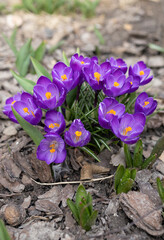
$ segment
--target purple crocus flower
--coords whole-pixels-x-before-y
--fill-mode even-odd
[[[152,98],[153,97],[148,97],[148,96],[146,92],[142,92],[137,98],[135,104],[135,113],[140,112],[144,113],[146,116],[152,114],[156,108],[157,106],[157,101]]]
[[[125,143],[129,144],[133,144],[137,142],[139,140],[139,136],[142,132],[144,130],[144,126],[146,121],[146,118],[144,114],[142,113],[129,114],[127,113],[123,115],[119,121],[117,117],[114,117],[111,122],[111,126],[113,133]]]
[[[66,156],[66,153],[65,144],[62,138],[57,134],[51,133],[47,133],[44,137],[46,138],[42,140],[41,140],[40,144],[37,149],[37,157],[39,160],[46,161],[47,164],[56,163],[61,163],[65,160]]]
[[[110,60],[107,59],[106,61],[110,63],[112,68],[112,72],[118,69],[119,69],[124,73],[128,72],[127,71],[127,65],[123,59],[119,58],[120,59],[116,59],[112,57],[111,56]]]
[[[117,100],[111,97],[112,98],[105,98],[99,105],[98,114],[98,118],[100,126],[107,129],[111,129],[111,127],[110,123],[114,116],[117,116],[119,120],[120,118],[124,113],[125,112],[125,108],[124,104],[119,103]]]
[[[136,91],[139,87],[140,83],[140,78],[139,77],[130,75],[127,79],[126,81],[130,83],[131,85],[130,84],[130,88],[127,92],[127,93],[131,93]]]
[[[84,68],[83,71],[84,75],[86,80],[89,84],[94,90],[101,90],[103,86],[104,82],[104,81],[109,74],[110,74],[111,70],[111,66],[109,62],[105,62],[100,65],[95,61],[92,61],[89,68]]]
[[[68,131],[65,132],[65,142],[69,145],[75,147],[81,147],[87,144],[90,140],[90,136],[91,136],[90,132],[85,129],[83,124],[80,119],[75,119],[72,123]]]
[[[141,61],[137,62],[136,64],[134,64],[133,68],[131,65],[129,68],[129,75],[137,76],[140,77],[140,85],[144,85],[148,83],[152,80],[153,76],[149,76],[150,72],[150,70],[143,61]]]
[[[62,105],[65,100],[66,94],[65,88],[58,82],[52,83],[51,80],[44,76],[41,76],[38,80],[36,85],[35,85],[33,90],[34,92],[34,97],[37,105],[42,108],[45,109],[52,109],[56,108],[61,105]]]
[[[131,83],[126,80],[126,77],[124,73],[120,70],[117,70],[112,73],[113,74],[108,75],[106,80],[103,86],[103,90],[106,95],[110,97],[116,97],[124,94],[128,92],[131,86]]]
[[[14,108],[14,104],[16,101],[20,101],[21,99],[21,95],[22,94],[18,93],[12,97],[8,98],[6,101],[6,105],[4,107],[3,113],[9,117],[11,121],[16,122],[14,123],[18,123],[18,122],[15,117],[12,111],[12,107],[11,109],[12,105]]]
[[[45,126],[44,130],[47,132],[59,133],[57,134],[59,134],[63,132],[66,126],[65,119],[64,121],[64,116],[62,115],[63,114],[54,110],[51,110],[46,113],[44,124],[45,122]]]
[[[55,84],[58,80],[66,89],[67,91],[68,92],[77,86],[79,82],[79,78],[80,74],[77,68],[76,72],[75,70],[74,72],[71,67],[69,67],[65,64],[62,62],[58,62],[53,68],[52,73],[53,81]]]
[[[42,117],[42,111],[35,103],[32,95],[28,94],[30,93],[23,92],[21,95],[21,99],[20,100],[15,102],[13,106],[14,108],[20,116],[24,118],[25,120],[33,125],[37,125],[40,121]]]

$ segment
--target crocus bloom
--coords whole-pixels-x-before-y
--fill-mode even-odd
[[[14,123],[18,123],[18,122],[15,117],[12,111],[12,108],[11,108],[14,104],[15,102],[21,100],[21,95],[22,94],[18,93],[12,97],[8,98],[6,101],[6,105],[4,107],[3,113],[9,117],[11,121],[16,122]]]
[[[63,132],[66,126],[65,119],[64,121],[64,116],[62,115],[63,114],[54,110],[51,110],[46,113],[44,124],[45,122],[45,126],[44,130],[47,132],[59,133],[57,134],[59,134]]]
[[[92,61],[89,68],[84,68],[83,71],[84,75],[86,80],[89,84],[94,90],[101,90],[103,86],[104,82],[104,81],[109,74],[110,74],[111,70],[111,66],[109,62],[105,62],[100,65],[95,61]]]
[[[149,76],[150,72],[150,70],[143,61],[141,61],[137,62],[136,64],[134,64],[133,68],[131,65],[129,68],[129,75],[137,76],[140,77],[140,85],[144,85],[148,83],[152,80],[153,76]]]
[[[124,94],[128,92],[131,86],[131,83],[126,80],[126,76],[125,75],[122,71],[118,69],[119,70],[114,71],[112,74],[108,75],[104,85],[103,86],[103,90],[106,95],[110,97],[116,97]]]
[[[111,129],[110,123],[114,116],[117,116],[119,120],[120,118],[124,113],[125,111],[125,106],[117,101],[117,100],[111,97],[112,98],[105,98],[99,105],[98,114],[98,118],[100,126],[107,129]]]
[[[58,81],[66,88],[67,92],[68,92],[77,86],[79,82],[79,78],[80,74],[78,70],[73,72],[72,68],[67,66],[67,65],[62,62],[58,62],[53,68],[52,72],[53,82],[56,83]]]
[[[129,91],[128,89],[127,93],[131,93],[136,91],[139,87],[140,83],[140,78],[139,77],[130,75],[127,79],[127,80],[125,81],[130,82],[131,85],[130,86]]]
[[[47,133],[44,137],[46,138],[42,140],[41,140],[40,144],[37,149],[37,157],[39,160],[46,161],[47,164],[56,163],[61,163],[65,160],[66,156],[66,153],[65,144],[62,138],[57,134],[51,133]]]
[[[90,140],[90,132],[85,129],[83,124],[80,119],[75,119],[72,123],[68,131],[65,132],[65,142],[69,145],[75,147],[79,147],[77,146],[81,147],[87,144]]]
[[[118,69],[119,69],[124,73],[126,73],[127,69],[127,65],[123,59],[119,58],[121,59],[116,59],[112,57],[111,56],[110,60],[107,59],[106,61],[110,63],[112,68],[112,72]]]
[[[52,109],[56,108],[61,105],[65,101],[66,93],[65,89],[59,82],[53,83],[47,77],[43,76],[41,76],[38,80],[36,85],[35,85],[33,90],[34,92],[34,97],[37,105],[42,108],[47,109]]]
[[[153,97],[148,97],[147,93],[146,92],[142,92],[137,98],[135,104],[135,113],[137,112],[141,112],[145,114],[146,116],[152,114],[156,108],[157,106],[157,101],[152,98]]]
[[[123,115],[119,121],[117,117],[114,117],[111,122],[111,126],[113,133],[125,143],[130,144],[136,143],[139,139],[139,135],[141,134],[144,129],[145,121],[146,123],[146,118],[144,114],[142,113],[140,113],[130,114],[127,113]]]
[[[42,117],[42,111],[35,103],[32,95],[28,94],[30,93],[23,92],[21,95],[21,99],[20,100],[15,102],[13,106],[16,111],[17,111],[19,115],[25,119],[25,120],[33,125],[37,125],[40,121]]]

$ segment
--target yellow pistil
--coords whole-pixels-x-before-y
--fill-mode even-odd
[[[30,114],[29,110],[26,106],[24,109],[23,107],[23,111],[26,113]]]
[[[50,99],[51,97],[51,92],[46,92],[45,96],[46,96],[47,99]]]
[[[33,116],[35,117],[35,115],[33,111],[30,111]]]
[[[132,85],[132,82],[129,83]]]
[[[51,153],[54,153],[56,151],[55,148],[55,143],[52,144],[48,147],[52,148],[50,150]]]
[[[101,74],[97,72],[95,72],[94,75],[95,78],[99,85],[99,83]]]
[[[149,103],[148,101],[145,101],[143,107],[147,106]]]
[[[129,127],[126,127],[123,131],[123,135],[125,135],[126,136],[129,131],[132,131],[132,129],[129,125]]]
[[[114,86],[117,87],[119,86],[119,83],[118,82],[114,82]]]
[[[81,64],[84,64],[84,61],[81,61]]]
[[[144,76],[144,71],[143,70],[138,73],[142,76],[143,74]]]
[[[80,131],[76,131],[75,133],[76,137],[76,140],[77,142],[82,134],[82,132]]]
[[[65,74],[61,76],[62,80],[62,81],[67,80],[67,78],[66,74]]]
[[[13,101],[11,104],[13,105],[16,101]]]
[[[106,113],[109,114],[109,113],[115,115],[116,113],[116,111],[112,109]]]

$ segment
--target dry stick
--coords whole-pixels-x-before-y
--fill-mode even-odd
[[[100,235],[90,235],[89,238],[94,238],[92,237],[97,238],[98,238],[102,236],[107,236],[105,235],[111,234],[120,233],[120,232],[128,230],[128,229],[141,220],[141,221],[148,216],[154,212],[159,210],[163,207],[164,207],[163,203],[162,205],[160,205],[154,209],[142,216],[141,218],[139,215],[137,220],[134,220],[128,225],[119,229],[111,230],[107,231],[104,233]],[[163,232],[164,234],[164,229]]]
[[[49,183],[42,183],[35,181],[32,177],[31,179],[32,181],[39,185],[50,186],[59,185],[72,184],[87,183],[92,182],[101,181],[115,177],[113,176],[115,175],[111,175],[106,177],[100,178],[99,178],[88,180],[75,181],[67,182],[63,182]]]

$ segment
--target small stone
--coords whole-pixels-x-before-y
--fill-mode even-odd
[[[150,57],[148,60],[148,66],[151,68],[157,68],[164,67],[164,60],[163,56],[152,56],[154,57]]]
[[[4,134],[8,136],[13,136],[17,134],[17,131],[14,126],[10,126],[4,129],[6,130],[3,131],[3,135]]]
[[[162,161],[158,161],[157,165],[156,166],[156,170],[163,174],[164,176],[164,162]]]
[[[119,207],[119,203],[117,199],[111,199],[109,202],[107,209],[105,211],[105,215],[109,216],[112,215],[117,214],[117,211]]]
[[[26,209],[30,206],[31,200],[31,196],[29,195],[26,199],[25,197],[23,204],[21,205],[23,209],[24,208]]]
[[[140,184],[147,183],[151,177],[151,171],[147,169],[143,169],[145,170],[141,170],[137,172],[135,181],[140,185]]]
[[[16,226],[17,226],[22,223],[26,216],[26,213],[24,209],[16,205],[7,205],[4,211],[4,217],[6,221],[9,225]]]

